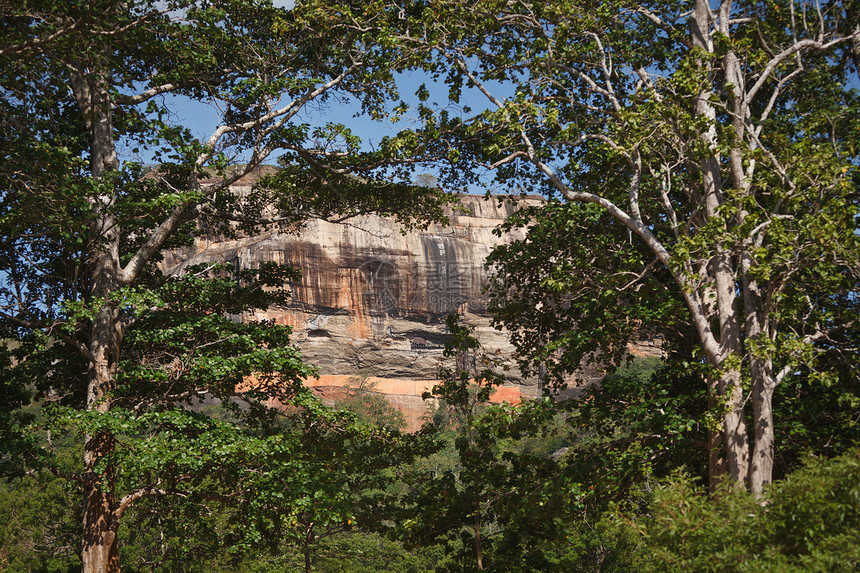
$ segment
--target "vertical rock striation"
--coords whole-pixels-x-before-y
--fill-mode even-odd
[[[375,376],[381,391],[403,411],[413,428],[424,408],[419,396],[438,371],[447,334],[444,320],[449,313],[460,312],[465,323],[473,327],[485,350],[509,361],[509,387],[499,394],[510,400],[537,394],[536,383],[521,378],[510,358],[513,350],[505,333],[492,329],[482,288],[486,281],[485,259],[495,245],[522,238],[522,230],[496,237],[492,231],[515,209],[515,204],[466,195],[461,197],[461,209],[451,212],[449,226],[431,225],[427,229],[406,231],[391,219],[375,216],[361,216],[339,224],[313,220],[294,233],[267,233],[229,241],[215,237],[199,239],[192,248],[167,253],[163,265],[168,272],[179,272],[184,266],[204,262],[220,261],[242,268],[252,268],[265,260],[300,267],[303,279],[291,284],[292,298],[286,307],[273,307],[247,319],[271,320],[294,327],[293,339],[309,363],[318,367],[323,379],[312,383],[325,395],[325,387],[342,386],[351,376]],[[543,200],[534,197],[521,200],[532,204]]]

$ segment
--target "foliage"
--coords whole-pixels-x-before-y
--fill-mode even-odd
[[[809,458],[803,467],[775,485],[758,501],[745,492],[723,490],[715,500],[709,500],[688,476],[680,475],[656,491],[649,518],[643,518],[636,523],[644,539],[645,571],[721,571],[727,568],[740,571],[855,571],[860,563],[860,541],[858,537],[860,509],[860,460],[856,449],[830,460]]]
[[[233,412],[223,406],[196,407],[184,421],[186,446],[172,441],[173,452],[166,453],[132,435],[123,435],[124,447],[137,449],[169,466],[161,469],[162,476],[173,471],[174,490],[163,497],[143,497],[124,518],[120,533],[125,568],[134,571],[281,570],[304,570],[306,553],[315,570],[340,570],[343,555],[351,555],[356,567],[373,567],[365,562],[390,561],[424,571],[430,566],[417,565],[436,558],[410,555],[397,544],[371,533],[392,511],[383,492],[393,480],[392,467],[409,463],[416,454],[426,456],[434,446],[425,439],[369,426],[350,415],[324,408],[312,395],[305,394],[292,401],[303,406],[272,418],[271,423],[255,429],[239,424]],[[5,567],[12,571],[81,569],[79,552],[81,509],[79,487],[50,471],[6,480],[0,493],[0,505],[8,527],[0,529]],[[54,434],[50,446],[55,456],[76,467],[80,464],[80,443],[71,434],[60,440]],[[117,450],[127,458],[118,468],[126,472],[132,464],[128,452]],[[191,467],[200,468],[195,477],[175,475]],[[195,439],[191,423],[208,430]],[[118,484],[130,481],[127,475],[119,475]],[[378,556],[383,546],[388,556]],[[163,438],[170,428],[161,428]]]
[[[781,422],[776,431],[777,436],[775,478],[787,477],[810,453],[826,459],[856,448],[860,442],[860,420],[857,415],[860,410],[860,379],[851,375],[840,375],[839,377],[823,384],[811,376],[797,376],[776,389],[774,403],[775,414]]]
[[[586,364],[611,369],[624,355],[629,341],[638,339],[675,340],[684,334],[689,335],[688,315],[679,300],[677,289],[668,273],[650,263],[649,253],[621,226],[613,223],[611,216],[595,206],[552,200],[545,205],[524,208],[511,215],[497,232],[519,229],[528,231],[525,239],[496,247],[486,261],[493,274],[487,289],[495,324],[513,327],[511,338],[518,350],[521,366],[527,372],[542,374],[547,386],[562,387],[571,373]],[[648,279],[644,281],[631,268],[642,269]]]
[[[80,569],[80,558],[78,554],[79,535],[78,528],[81,518],[79,493],[66,482],[46,472],[40,472],[17,479],[8,479],[0,483],[0,562],[0,569],[13,573],[29,571],[43,571],[53,573],[64,573]]]
[[[491,361],[480,354],[479,345],[467,327],[460,325],[456,314],[448,317],[448,328],[453,337],[446,345],[445,355],[456,359],[455,370],[442,369],[440,382],[425,398],[435,397],[449,412],[456,460],[453,468],[418,466],[407,472],[405,479],[412,489],[405,499],[404,520],[398,534],[411,543],[426,545],[445,543],[447,558],[438,568],[453,571],[483,570],[503,563],[507,570],[542,570],[550,563],[544,553],[548,541],[559,535],[562,515],[576,505],[580,494],[577,484],[565,481],[555,461],[547,455],[517,448],[512,444],[530,436],[546,435],[553,419],[554,408],[551,402],[540,400],[513,406],[509,404],[489,405],[491,391],[503,380],[491,370]]]
[[[132,564],[184,570],[191,561],[204,570],[209,563],[224,568],[238,567],[240,563],[254,563],[257,553],[282,555],[297,554],[309,563],[318,561],[316,555],[334,551],[326,540],[362,528],[373,529],[378,521],[384,519],[387,509],[380,499],[380,493],[391,480],[390,468],[410,461],[415,454],[427,454],[427,444],[418,436],[406,435],[358,422],[352,416],[326,409],[310,394],[292,402],[299,404],[278,426],[242,442],[224,463],[231,483],[220,488],[211,477],[201,495],[140,504],[130,528],[129,542],[139,549],[128,557]]]
[[[212,529],[201,524],[208,512],[206,504],[240,506],[252,502],[254,469],[285,462],[290,451],[285,434],[272,432],[276,414],[260,401],[275,395],[298,405],[302,402],[301,378],[312,374],[288,343],[289,327],[231,321],[227,313],[239,314],[256,304],[266,305],[276,291],[265,292],[258,279],[265,272],[247,271],[240,282],[226,269],[219,269],[221,276],[207,277],[216,268],[201,269],[154,286],[141,297],[129,296],[125,311],[136,316],[128,331],[113,397],[115,406],[108,412],[81,411],[80,387],[87,371],[64,346],[40,339],[38,330],[20,342],[21,361],[6,374],[21,385],[36,380],[36,389],[51,396],[44,418],[34,419],[28,429],[30,436],[43,436],[46,428],[53,440],[31,451],[33,463],[46,465],[59,475],[81,483],[81,465],[68,451],[57,447],[57,439],[81,438],[85,435],[109,435],[114,442],[110,458],[101,460],[95,471],[111,479],[121,514],[135,504],[159,518],[167,514],[176,519],[165,526],[179,532],[197,522],[200,529]],[[172,539],[159,539],[160,558],[193,555],[198,546],[175,533]],[[201,400],[220,402],[230,416],[213,417],[201,410]],[[146,498],[177,500],[166,502],[164,511],[154,511]],[[248,527],[245,534],[252,538],[263,534]],[[77,319],[87,321],[85,310]],[[246,382],[254,374],[256,385]]]
[[[803,570],[857,568],[856,453],[790,475],[804,449],[830,457],[856,445],[858,308],[858,93],[846,83],[857,63],[856,3],[694,2],[693,9],[677,3],[437,1],[396,4],[307,0],[286,11],[265,0],[110,0],[0,3],[0,348],[0,470],[16,479],[2,484],[3,566],[63,570],[76,565],[64,522],[83,521],[82,571],[118,571],[120,538],[140,569],[285,566],[247,557],[260,548],[298,548],[305,571],[339,551],[364,551],[362,532],[394,529],[406,542],[425,546],[439,569],[581,570],[638,568],[629,531],[600,514],[609,500],[626,499],[634,512],[644,508],[653,480],[690,456],[697,474],[704,437],[712,486],[726,473],[762,499],[725,491],[711,504],[686,481],[658,491],[651,521],[638,516],[653,568],[762,567]],[[455,436],[451,448],[428,460],[437,445],[323,407],[299,382],[312,373],[289,343],[289,328],[241,319],[284,298],[283,284],[295,271],[268,264],[249,269],[213,264],[166,276],[159,267],[164,253],[212,233],[228,237],[299,224],[310,217],[343,218],[375,210],[417,224],[441,218],[444,193],[406,178],[419,163],[442,157],[441,181],[475,182],[481,164],[512,189],[538,189],[559,200],[521,212],[508,225],[528,229],[528,240],[496,251],[494,295],[499,324],[513,329],[526,369],[562,380],[585,360],[617,359],[634,336],[657,335],[678,355],[650,378],[621,371],[568,413],[575,432],[561,463],[546,453],[562,425],[554,403],[486,404],[499,381],[466,329],[451,320],[457,365],[435,389]],[[448,83],[451,103],[476,87],[493,107],[470,116],[431,108],[426,87],[419,89],[421,129],[385,138],[369,152],[345,125],[310,126],[304,114],[355,100],[370,117],[381,118],[396,95],[395,72],[418,66]],[[169,95],[217,108],[219,126],[202,142],[175,119]],[[408,487],[396,512],[392,480],[399,472]],[[260,179],[247,195],[229,189],[242,179]],[[790,478],[768,490],[775,469]],[[280,169],[259,169],[280,153]],[[74,487],[83,494],[83,504],[68,503]],[[426,566],[402,555],[402,568]]]
[[[683,371],[670,363],[651,358],[637,360],[623,366],[600,382],[588,386],[578,399],[570,400],[564,405],[569,412],[566,422],[570,433],[569,444],[562,452],[565,471],[586,489],[585,503],[587,520],[596,520],[613,503],[631,509],[644,510],[659,479],[682,467],[698,476],[707,475],[706,429],[708,422],[701,393],[701,379],[678,373]]]
[[[376,389],[376,384],[365,375],[358,375],[350,378],[347,382],[345,397],[335,400],[334,407],[354,413],[359,421],[375,426],[390,430],[403,431],[406,427],[406,421],[403,413],[391,405]]]
[[[537,190],[577,207],[552,202],[518,217],[518,226],[533,224],[526,243],[501,249],[493,260],[500,274],[495,292],[500,324],[512,330],[528,364],[547,362],[556,379],[579,368],[579,358],[599,350],[605,358],[617,357],[632,336],[675,331],[698,346],[696,365],[704,360],[708,408],[721,425],[712,428],[710,473],[713,486],[725,475],[756,493],[772,479],[775,446],[774,389],[794,377],[844,385],[857,372],[856,341],[858,277],[858,93],[850,81],[856,71],[856,3],[697,1],[690,5],[669,2],[474,2],[453,0],[423,4],[407,17],[414,31],[407,40],[426,57],[420,64],[447,83],[454,102],[473,88],[485,96],[488,110],[447,120],[454,127],[446,138],[459,149],[464,180],[473,180],[478,165],[493,171],[499,183],[513,190]],[[428,102],[425,110],[432,132],[437,124]]]
[[[324,573],[374,573],[378,571],[413,573],[433,572],[435,563],[441,558],[440,551],[427,550],[407,552],[401,544],[376,534],[354,532],[333,537],[325,541],[320,548],[318,560],[314,564],[315,570]]]

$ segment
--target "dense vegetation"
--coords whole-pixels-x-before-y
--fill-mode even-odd
[[[851,571],[860,567],[860,360],[860,170],[859,34],[857,2],[692,2],[447,0],[388,2],[306,0],[286,10],[266,0],[26,0],[0,3],[0,528],[0,569],[14,571],[254,571],[717,571]],[[206,232],[228,236],[294,227],[313,217],[341,220],[368,211],[397,217],[408,226],[444,219],[445,192],[411,182],[436,180],[452,189],[488,182],[487,172],[506,192],[544,192],[549,203],[519,212],[505,224],[526,230],[527,239],[495,250],[489,291],[495,322],[511,331],[523,371],[540,375],[549,396],[516,406],[488,403],[501,378],[470,332],[450,317],[449,366],[432,392],[425,430],[404,435],[398,417],[357,381],[345,401],[329,409],[300,383],[314,371],[291,345],[289,327],[237,319],[285,300],[285,283],[302,271],[264,262],[251,270],[213,264],[167,272],[160,264],[164,250],[188,246]],[[343,102],[374,119],[417,118],[412,127],[367,146],[345,125],[307,119]],[[218,109],[218,124],[201,142],[176,118],[177,100]],[[551,399],[584,361],[599,362],[609,375],[571,400]],[[422,84],[412,108],[397,88],[403,73],[419,73],[449,89],[438,103]],[[663,342],[663,360],[628,361],[627,343],[645,335]],[[228,187],[275,158],[282,165],[241,196]],[[489,107],[476,112],[458,104],[467,93],[479,94]],[[427,163],[435,175],[415,175]]]
[[[434,391],[424,431],[406,440],[390,429],[396,413],[371,394],[367,401],[358,400],[362,388],[313,420],[328,419],[330,424],[323,432],[300,430],[303,414],[283,419],[278,434],[293,440],[287,467],[274,475],[285,464],[257,453],[258,462],[283,498],[273,512],[251,505],[235,512],[231,503],[199,499],[140,505],[120,531],[126,571],[189,571],[226,570],[254,572],[297,571],[470,571],[500,568],[507,571],[718,571],[726,568],[747,571],[854,571],[860,564],[860,454],[855,427],[839,426],[845,445],[833,459],[812,454],[805,439],[791,445],[797,450],[790,475],[765,492],[765,504],[743,491],[722,490],[712,499],[703,486],[707,471],[702,403],[686,393],[691,381],[677,378],[668,364],[654,359],[637,359],[566,405],[540,399],[516,407],[487,400],[500,378],[493,373],[476,340],[452,318],[449,323],[456,336],[446,352],[454,365]],[[81,567],[77,546],[81,494],[49,471],[5,481],[0,497],[4,569],[11,571],[73,571]],[[59,455],[75,460],[76,440],[53,443]],[[822,429],[819,421],[793,413],[799,426]],[[230,413],[212,407],[207,414],[221,420]],[[248,540],[248,532],[266,536]]]

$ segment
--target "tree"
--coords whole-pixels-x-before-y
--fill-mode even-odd
[[[59,479],[47,472],[35,472],[14,483],[0,483],[0,515],[2,522],[0,529],[0,566],[7,571],[72,571],[80,567],[80,557],[78,553],[79,531],[76,525],[81,518],[75,494],[67,487],[69,483]]]
[[[210,494],[226,502],[239,494],[224,489],[257,451],[280,451],[266,429],[273,415],[263,405],[267,398],[293,399],[303,395],[296,382],[310,372],[289,345],[287,328],[263,324],[239,324],[228,318],[277,301],[289,272],[270,264],[256,269],[198,268],[180,277],[164,277],[157,267],[161,252],[202,233],[238,233],[313,216],[347,215],[372,210],[422,218],[439,217],[440,192],[400,183],[373,168],[403,159],[399,144],[386,142],[375,151],[359,155],[357,139],[341,124],[312,129],[300,115],[341,100],[357,99],[365,112],[378,116],[392,91],[397,56],[387,44],[386,7],[352,3],[303,2],[288,12],[264,0],[168,1],[140,0],[38,1],[0,4],[3,34],[0,43],[0,129],[7,135],[0,144],[0,329],[19,345],[4,355],[4,392],[15,398],[12,409],[3,413],[4,430],[13,446],[3,456],[4,465],[40,464],[77,480],[83,493],[83,572],[119,571],[117,533],[123,513],[144,499],[173,497],[193,501]],[[81,432],[84,445],[82,467],[61,467],[14,407],[28,402],[26,391],[50,399],[50,431]],[[216,107],[220,123],[202,143],[174,119],[170,105],[178,97]],[[284,169],[246,197],[232,193],[229,188],[278,151]],[[189,409],[203,396],[219,398],[242,423],[220,421]],[[144,167],[148,156],[159,162],[157,169]],[[238,157],[243,164],[227,168]]]
[[[580,502],[578,484],[566,480],[555,460],[546,452],[518,451],[509,444],[552,433],[554,405],[550,400],[535,400],[518,405],[489,403],[489,397],[504,378],[493,372],[493,359],[481,354],[479,343],[455,315],[449,315],[447,323],[452,339],[446,343],[445,356],[456,360],[456,368],[440,370],[441,382],[423,396],[437,399],[449,418],[457,464],[440,472],[417,464],[409,470],[410,493],[404,498],[404,518],[399,534],[412,543],[423,545],[445,543],[450,567],[460,571],[490,570],[502,565],[509,571],[548,570],[550,562],[545,554],[548,545],[565,538],[561,517]],[[430,427],[441,434],[446,427]]]
[[[428,3],[412,20],[407,42],[433,56],[426,67],[447,80],[454,100],[468,87],[485,95],[490,109],[459,121],[461,156],[495,171],[497,180],[520,189],[538,188],[564,202],[583,205],[567,221],[575,227],[583,217],[603,217],[615,236],[628,235],[627,243],[612,241],[616,281],[602,281],[619,296],[618,317],[627,311],[622,299],[662,272],[672,281],[665,289],[681,303],[698,343],[699,359],[708,365],[709,406],[721,422],[710,438],[712,486],[724,476],[758,495],[772,478],[774,447],[773,395],[776,387],[798,374],[830,382],[840,375],[856,376],[857,291],[860,274],[858,222],[858,93],[852,87],[860,38],[856,2],[777,3],[697,0],[692,6],[669,2],[455,2]],[[542,308],[514,294],[512,312],[499,322],[521,335],[526,350],[541,347],[540,358],[554,355],[572,335],[533,318],[563,311],[569,305],[592,317],[577,282],[591,278],[594,260],[604,256],[605,239],[545,249],[547,263],[560,255],[578,275],[513,271],[504,276],[512,292],[556,292]],[[615,341],[601,332],[589,347],[592,352]],[[610,308],[604,296],[593,311],[605,315]]]
[[[312,558],[326,540],[342,533],[357,530],[373,531],[389,518],[391,509],[383,492],[392,480],[391,468],[412,462],[415,455],[425,455],[434,449],[435,444],[424,436],[409,434],[364,420],[346,410],[330,411],[314,398],[314,404],[301,410],[293,421],[297,430],[290,433],[294,442],[288,458],[272,463],[261,463],[260,468],[265,478],[258,485],[263,492],[260,505],[243,508],[233,516],[234,528],[239,536],[262,528],[252,522],[263,522],[270,533],[269,539],[299,548],[304,560],[304,572],[312,571]],[[286,499],[276,504],[269,503],[270,492],[280,492]]]
[[[390,404],[383,394],[379,393],[376,388],[376,383],[372,381],[366,373],[361,372],[357,375],[350,377],[347,382],[345,395],[335,400],[334,408],[352,413],[361,421],[370,425],[392,430],[403,431],[406,427],[406,420],[402,412]]]

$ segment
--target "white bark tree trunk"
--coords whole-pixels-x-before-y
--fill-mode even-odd
[[[711,388],[716,388],[718,397],[724,407],[722,444],[725,455],[725,469],[735,484],[747,484],[749,468],[749,451],[745,416],[743,411],[744,399],[741,383],[740,358],[742,353],[740,309],[736,298],[737,282],[732,255],[723,244],[716,244],[714,257],[708,266],[709,284],[702,292],[702,300],[712,293],[716,297],[714,313],[719,322],[719,352],[708,354],[710,365],[720,373],[716,383],[711,382]],[[724,202],[723,183],[716,131],[716,111],[710,100],[713,92],[707,84],[699,94],[696,103],[696,115],[707,119],[711,126],[699,137],[713,153],[701,165],[705,218],[710,219],[719,215],[718,209]],[[689,22],[693,47],[713,54],[712,27],[714,17],[707,0],[697,0]],[[708,467],[712,472],[723,469],[723,465],[711,459]],[[709,482],[712,490],[723,477],[712,473]],[[714,72],[709,70],[708,75],[710,82]],[[710,62],[703,61],[700,65],[709,66]]]
[[[769,360],[758,358],[751,358],[752,386],[751,390],[753,409],[754,437],[754,445],[750,469],[749,484],[750,491],[757,497],[762,494],[764,486],[771,483],[773,470],[775,441],[772,405],[775,386],[775,381],[772,374]]]

